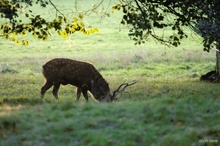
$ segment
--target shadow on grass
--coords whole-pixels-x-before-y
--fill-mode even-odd
[[[16,105],[21,104],[34,105],[44,103],[44,101],[40,98],[31,99],[27,98],[15,98],[17,99],[13,98],[4,98],[0,104],[9,104]]]

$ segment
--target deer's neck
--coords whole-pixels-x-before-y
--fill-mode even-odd
[[[99,100],[103,98],[105,98],[106,95],[110,93],[110,89],[108,84],[106,80],[99,74],[99,76],[96,76],[96,77],[92,84],[92,91],[91,91],[94,97]]]
[[[109,91],[109,86],[107,82],[104,78],[100,76],[97,80],[97,83],[98,89],[103,89],[103,88],[108,91]]]

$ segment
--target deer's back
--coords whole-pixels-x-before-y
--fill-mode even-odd
[[[93,79],[94,79],[97,73],[97,71],[92,64],[85,62],[78,61],[64,58],[57,58],[47,62],[44,66],[43,64],[43,74],[47,80],[62,80],[68,82],[73,82],[71,81],[78,82],[76,81],[85,82],[90,82],[92,78]]]

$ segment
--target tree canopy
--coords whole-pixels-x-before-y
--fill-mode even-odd
[[[149,36],[150,36],[164,44],[176,46],[180,45],[182,39],[186,38],[188,35],[185,30],[186,26],[190,28],[198,34],[202,36],[204,49],[205,51],[209,51],[220,38],[220,0],[198,0],[194,1],[190,0],[178,0],[180,1],[172,0],[119,0],[117,4],[112,7],[112,11],[118,10],[122,10],[123,16],[121,23],[129,27],[129,31],[128,35],[138,44],[144,43]],[[51,34],[51,30],[53,30],[65,38],[78,31],[87,34],[98,32],[98,29],[90,26],[86,26],[83,20],[84,16],[80,14],[70,19],[64,14],[53,4],[52,0],[37,0],[33,1],[25,0],[0,0],[0,18],[4,18],[4,24],[1,20],[0,29],[0,35],[19,43],[21,42],[15,37],[18,35],[25,35],[26,33],[30,33],[37,38],[41,40],[46,40]],[[42,7],[46,7],[51,4],[56,11],[56,17],[52,20],[47,20],[40,15],[32,12],[32,10],[27,8],[34,5],[39,5]],[[161,34],[162,31],[158,34],[155,28],[163,30],[170,29],[174,32],[169,36]],[[28,42],[23,39],[22,44],[28,44]],[[22,17],[26,17],[27,19],[24,23]],[[100,0],[98,7],[104,0]],[[75,2],[80,3],[76,0]]]
[[[214,43],[220,39],[220,0],[214,0],[211,1],[207,0],[177,0],[179,1],[173,0],[120,0],[120,3],[114,6],[112,10],[122,10],[123,14],[122,24],[128,25],[130,29],[129,36],[138,44],[144,43],[147,37],[151,36],[162,43],[175,46],[179,45],[182,39],[187,37],[187,33],[185,32],[185,28],[188,27],[203,37],[203,42],[204,50],[208,51],[212,48]],[[166,38],[162,35],[158,35],[154,30],[154,28],[165,29],[171,28],[173,30],[173,34]]]

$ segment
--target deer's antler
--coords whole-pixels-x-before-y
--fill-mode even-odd
[[[133,80],[131,81],[122,83],[117,89],[113,91],[113,97],[116,98],[117,94],[120,93],[124,92],[127,87],[132,85],[138,82],[137,80]]]

